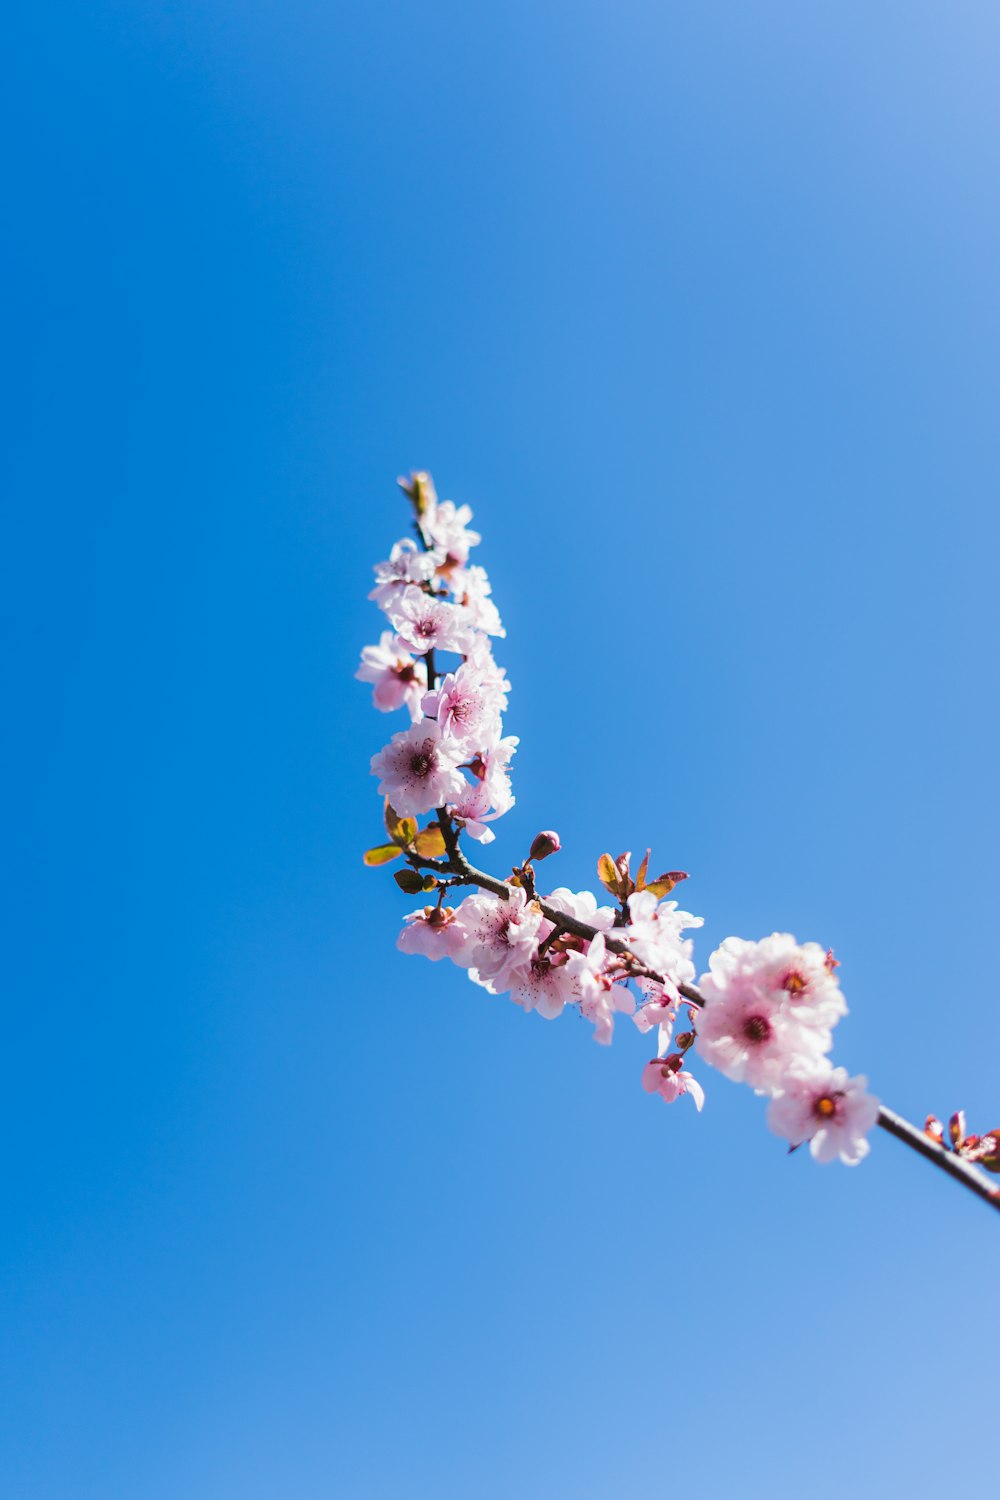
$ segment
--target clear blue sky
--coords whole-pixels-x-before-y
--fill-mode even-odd
[[[700,958],[722,937],[786,929],[836,947],[850,1004],[836,1056],[912,1118],[965,1105],[975,1128],[999,1124],[997,697],[1000,20],[994,3],[465,3],[69,0],[21,7],[7,19],[10,414],[0,612],[4,636],[6,1015],[0,1065],[3,1167],[0,1493],[18,1500],[596,1500],[661,1495],[937,1500],[993,1493],[1000,1223],[886,1137],[856,1172],[786,1156],[751,1092],[711,1075],[704,1116],[645,1097],[637,1080],[648,1046],[628,1029],[609,1053],[571,1018],[550,1026],[393,947],[405,897],[358,861],[380,826],[368,761],[388,730],[351,673],[377,628],[368,571],[404,527],[395,474],[430,466],[444,495],[473,504],[504,619],[519,802],[494,847],[498,867],[546,825],[564,837],[552,880],[585,887],[601,849],[644,848],[693,874],[684,897],[707,921]]]

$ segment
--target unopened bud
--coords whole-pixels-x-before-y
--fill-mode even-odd
[[[675,1039],[676,1045],[681,1052],[684,1052],[690,1048],[696,1039],[696,1033],[693,1031],[686,1031],[677,1035]]]
[[[536,835],[530,847],[529,858],[534,861],[542,860],[561,849],[561,843],[557,833],[550,830],[545,830]]]

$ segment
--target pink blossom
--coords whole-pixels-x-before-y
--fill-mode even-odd
[[[829,1034],[800,1024],[786,1013],[781,1004],[751,985],[740,984],[713,992],[703,980],[700,987],[707,1002],[698,1015],[696,1050],[705,1060],[735,1081],[745,1081],[753,1087],[769,1091],[777,1088],[792,1066],[804,1059],[817,1059],[832,1043]]]
[[[693,1099],[696,1108],[700,1113],[704,1102],[704,1092],[698,1080],[691,1074],[683,1069],[683,1060],[679,1053],[664,1057],[659,1057],[647,1063],[643,1068],[641,1081],[643,1089],[650,1093],[656,1093],[668,1103],[674,1102],[686,1093]]]
[[[387,798],[400,816],[415,816],[439,807],[461,795],[466,783],[458,767],[463,757],[463,748],[441,733],[434,721],[425,720],[395,735],[387,746],[371,759],[371,773],[380,777],[379,794]]]
[[[422,717],[421,701],[427,686],[426,665],[421,661],[415,661],[409,653],[401,647],[391,631],[381,633],[379,645],[366,646],[362,652],[361,663],[355,675],[358,680],[374,684],[373,702],[380,711],[391,711],[406,705],[414,722]]]
[[[404,953],[422,955],[436,961],[447,957],[458,963],[469,939],[468,931],[456,910],[445,906],[429,906],[407,915],[403,920],[406,924],[397,939],[397,947]]]
[[[515,801],[507,768],[519,742],[517,736],[508,736],[487,749],[472,761],[473,783],[463,783],[462,795],[455,799],[449,810],[472,837],[484,842],[490,842],[494,835],[486,825],[510,810]]]
[[[789,1011],[794,1013],[801,1024],[829,1030],[848,1010],[834,971],[835,965],[830,954],[814,941],[799,945],[794,937],[786,933],[775,933],[755,944],[746,944],[741,951],[743,962],[751,961],[761,986],[784,1000]]]
[[[644,890],[632,894],[628,899],[629,923],[621,932],[622,938],[638,959],[663,978],[668,992],[675,1000],[679,998],[679,985],[692,983],[695,976],[692,941],[682,937],[683,930],[703,925],[703,919],[679,909],[677,901],[661,901],[651,892]]]
[[[476,971],[478,981],[486,980],[495,992],[507,989],[515,972],[527,965],[533,956],[542,919],[541,911],[536,901],[530,901],[523,889],[514,887],[507,900],[486,893],[467,896],[458,909],[458,915],[469,933],[469,941],[459,962]]]
[[[467,527],[473,516],[469,505],[456,506],[452,501],[434,502],[427,506],[420,521],[423,534],[446,555],[444,561],[439,567],[439,571],[445,572],[454,567],[465,567],[471,547],[480,544],[481,535]]]
[[[547,904],[569,916],[602,930],[609,930],[614,924],[615,912],[610,906],[599,906],[595,895],[589,891],[575,893],[567,888],[560,887],[555,889],[544,898]]]
[[[661,1036],[665,1035],[669,1041],[678,1010],[678,997],[652,981],[641,979],[638,983],[646,998],[643,1004],[636,1010],[633,1019],[640,1032],[646,1033],[655,1026],[659,1027]]]
[[[485,673],[477,663],[468,661],[441,680],[436,690],[427,694],[423,701],[423,712],[436,719],[441,729],[463,745],[470,754],[490,748],[499,741],[501,730],[501,705],[503,697],[495,674]]]
[[[476,632],[466,658],[467,662],[476,666],[484,687],[496,695],[501,710],[505,711],[508,706],[508,698],[511,688],[504,668],[497,664],[492,655],[491,643],[485,635]]]
[[[443,559],[443,553],[418,549],[415,541],[406,537],[394,545],[389,559],[375,566],[376,587],[367,596],[384,609],[403,592],[407,585],[418,585],[430,580]]]
[[[387,607],[387,613],[402,645],[417,655],[423,655],[432,650],[442,650],[465,654],[471,647],[474,635],[468,614],[462,607],[439,599],[415,587],[408,586],[399,597],[392,600]]]
[[[580,1000],[578,988],[567,966],[566,955],[549,951],[543,954],[535,953],[526,964],[518,967],[511,976],[510,983],[511,999],[528,1011],[535,1010],[546,1019],[558,1018],[566,1005]],[[551,931],[551,924],[545,924]]]
[[[581,1013],[595,1025],[595,1040],[604,1045],[610,1044],[613,1034],[615,1013],[631,1013],[634,1009],[634,999],[622,984],[615,982],[608,971],[615,961],[615,955],[607,953],[603,932],[598,932],[590,942],[586,952],[569,952],[567,959],[567,972],[579,987]]]
[[[767,1113],[768,1124],[773,1131],[797,1146],[808,1140],[812,1157],[825,1164],[838,1156],[846,1165],[855,1165],[867,1155],[870,1148],[866,1136],[878,1120],[879,1100],[867,1093],[867,1079],[863,1076],[850,1078],[845,1069],[822,1062],[812,1067],[797,1068],[784,1077],[782,1091],[769,1102]]]
[[[456,599],[468,610],[470,618],[477,629],[489,635],[505,637],[506,633],[496,606],[491,598],[492,588],[485,569],[476,565],[456,570],[450,574],[450,587]]]

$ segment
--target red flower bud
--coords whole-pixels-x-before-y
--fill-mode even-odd
[[[536,835],[530,847],[529,858],[534,861],[542,860],[561,849],[561,842],[557,833],[550,830],[545,830]]]

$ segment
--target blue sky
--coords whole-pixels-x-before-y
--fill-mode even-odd
[[[592,886],[598,853],[630,847],[691,872],[684,901],[707,918],[699,958],[724,936],[785,930],[835,946],[851,1011],[836,1056],[909,1117],[965,1106],[974,1129],[1000,1124],[996,985],[997,289],[1000,22],[992,4],[570,4],[71,3],[25,7],[9,24],[10,374],[2,622],[5,633],[7,1005],[0,1085],[5,1183],[0,1491],[27,1500],[455,1500],[668,1494],[940,1497],[989,1493],[996,1384],[993,1216],[887,1138],[856,1172],[787,1157],[752,1093],[711,1075],[704,1115],[647,1098],[637,1083],[647,1044],[625,1030],[608,1052],[571,1018],[550,1026],[393,947],[405,899],[359,857],[380,831],[368,760],[390,730],[351,673],[377,629],[368,570],[406,526],[394,476],[429,466],[444,494],[473,505],[505,624],[518,802],[492,848],[500,869],[544,826],[563,835],[552,883]]]

